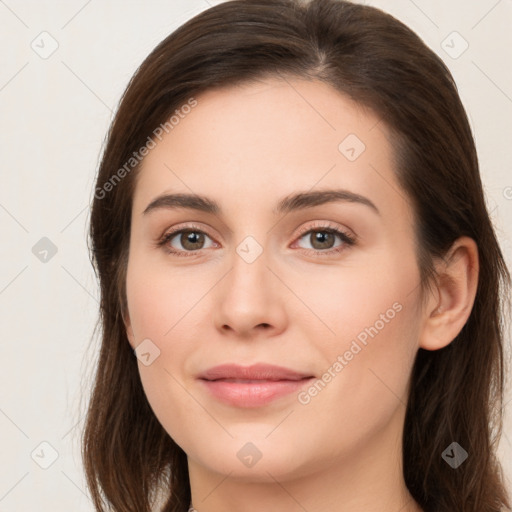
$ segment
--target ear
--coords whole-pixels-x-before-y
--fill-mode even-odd
[[[461,237],[454,242],[444,258],[436,265],[437,281],[427,302],[427,306],[424,311],[423,326],[420,333],[419,346],[427,350],[438,350],[450,344],[460,332],[470,316],[477,290],[479,269],[478,249],[474,240],[468,237]]]
[[[130,317],[128,312],[124,312],[122,316],[125,327],[128,340],[130,345],[131,345],[132,349],[135,349],[135,338],[131,324],[131,322]]]

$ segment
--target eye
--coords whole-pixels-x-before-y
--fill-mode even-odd
[[[353,245],[356,243],[356,238],[352,235],[340,229],[329,224],[324,224],[320,223],[312,227],[308,226],[300,232],[298,241],[305,239],[310,245],[310,247],[306,247],[307,250],[315,252],[322,256],[340,252]],[[334,245],[337,237],[342,242],[336,246]]]
[[[158,243],[159,246],[164,246],[169,254],[171,253],[177,256],[193,256],[196,251],[207,248],[212,246],[204,246],[205,237],[210,238],[205,232],[200,229],[193,226],[190,226],[186,228],[174,230],[164,235],[162,239]]]

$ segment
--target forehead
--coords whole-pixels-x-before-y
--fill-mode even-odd
[[[376,203],[386,201],[386,194],[397,194],[397,184],[394,175],[392,150],[385,127],[373,113],[322,82],[271,78],[255,83],[209,90],[195,97],[195,107],[179,110],[171,128],[143,160],[135,192],[134,213],[140,213],[155,196],[163,192],[194,193],[215,197],[219,203],[260,206],[267,201],[270,209],[275,199],[288,195],[291,190],[308,190],[314,188],[346,188],[373,198]],[[400,201],[400,196],[390,200]]]

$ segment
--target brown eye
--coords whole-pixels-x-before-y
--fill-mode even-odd
[[[191,256],[195,255],[195,252],[213,246],[214,242],[210,242],[209,246],[205,245],[206,238],[211,239],[208,235],[201,230],[191,227],[190,228],[182,229],[173,231],[165,235],[161,240],[158,245],[162,246],[170,253],[181,256]]]
[[[204,243],[205,237],[204,233],[196,231],[182,231],[180,235],[179,240],[183,248],[187,250],[196,250],[201,249]]]
[[[348,234],[338,229],[323,227],[321,226],[315,229],[310,229],[302,234],[299,238],[299,240],[306,239],[309,243],[311,247],[306,247],[306,249],[310,249],[319,253],[324,253],[328,254],[338,252],[345,249],[347,247],[355,244],[355,238]],[[341,242],[336,245],[336,238],[338,238]]]
[[[332,248],[335,242],[335,236],[333,233],[326,231],[314,231],[316,232],[311,232],[310,237],[310,242],[314,249],[328,249]]]

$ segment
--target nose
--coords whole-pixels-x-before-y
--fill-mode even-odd
[[[286,288],[269,267],[269,258],[264,250],[254,261],[248,262],[236,252],[233,252],[232,267],[218,285],[216,295],[214,299],[214,324],[224,334],[236,335],[236,337],[253,338],[263,331],[267,336],[276,335],[284,330],[286,321],[284,302],[286,298]]]

